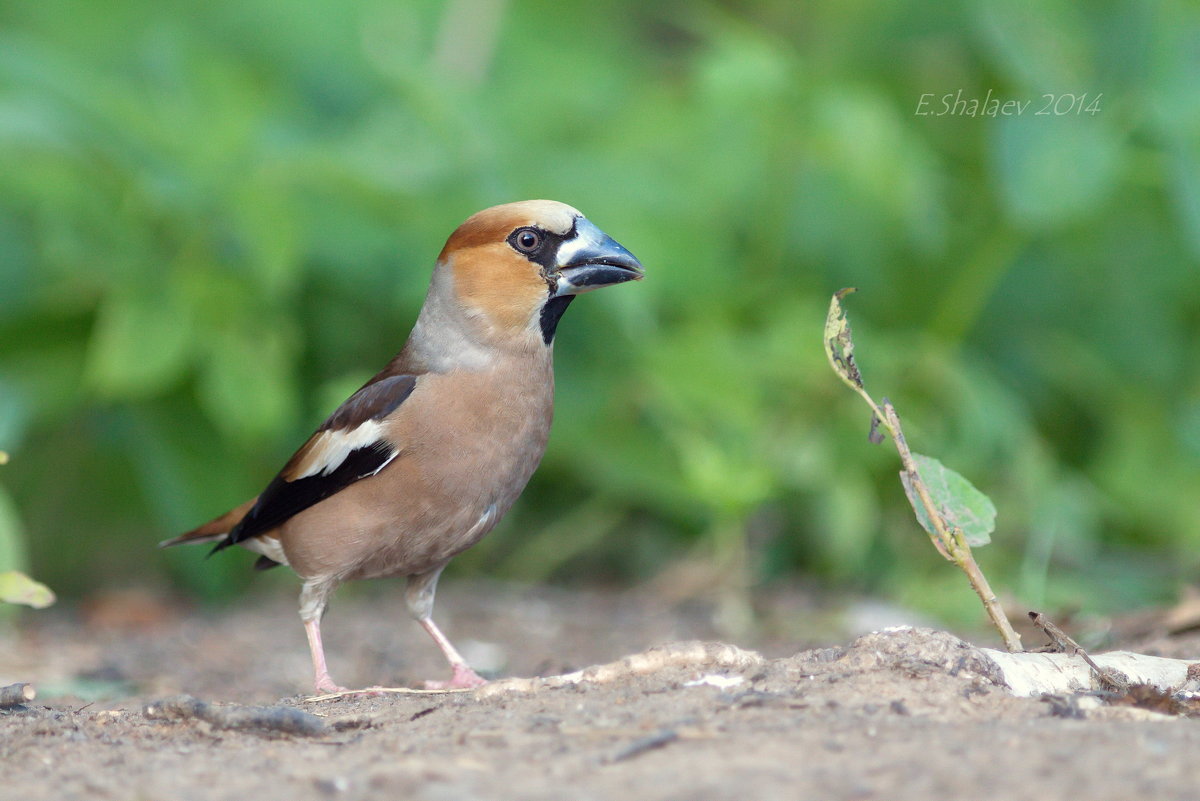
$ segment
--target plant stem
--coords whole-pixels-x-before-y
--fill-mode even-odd
[[[1009,652],[1022,651],[1020,639],[1012,627],[974,558],[965,536],[959,528],[948,525],[942,512],[935,504],[910,452],[894,407],[885,397],[882,410],[866,391],[855,358],[849,323],[840,300],[855,289],[847,288],[833,294],[824,330],[824,348],[831,367],[843,382],[863,398],[873,411],[870,439],[874,444],[882,441],[877,428],[882,428],[891,436],[901,459],[906,488],[915,507],[917,500],[912,500],[912,491],[916,495],[932,527],[932,532],[922,523],[934,545],[944,558],[955,563],[966,575],[971,585],[981,600],[990,619],[999,632]]]
[[[940,511],[934,503],[924,482],[921,478],[904,436],[897,413],[890,401],[885,400],[883,410],[885,423],[900,456],[902,464],[936,532],[936,536],[930,535],[931,541],[943,556],[952,561],[965,573],[971,586],[979,597],[991,621],[1000,634],[1009,653],[1023,651],[1019,636],[1004,613],[998,600],[974,558],[972,551],[960,529],[947,526]]]

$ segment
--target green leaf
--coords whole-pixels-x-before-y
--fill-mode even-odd
[[[54,603],[55,599],[54,593],[46,586],[17,571],[0,572],[0,602],[4,602],[27,605],[37,609],[45,608]]]
[[[995,527],[996,509],[989,497],[979,491],[964,477],[945,466],[935,458],[913,452],[912,456],[922,481],[925,485],[932,500],[948,526],[961,530],[968,544],[974,547],[990,543],[990,535]],[[935,529],[906,471],[901,471],[901,481],[920,524],[929,534],[936,534]]]

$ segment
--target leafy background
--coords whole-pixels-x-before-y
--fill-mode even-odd
[[[485,205],[535,196],[573,203],[643,259],[649,279],[575,303],[560,330],[558,418],[544,465],[502,530],[455,564],[461,574],[628,585],[683,561],[740,586],[803,580],[974,619],[980,616],[962,579],[927,546],[896,480],[894,454],[866,443],[867,419],[825,364],[819,337],[830,292],[857,285],[849,307],[868,389],[897,403],[913,448],[937,456],[991,495],[1000,511],[994,544],[979,554],[996,587],[1027,604],[1075,605],[1100,611],[1168,599],[1200,569],[1200,10],[1185,0],[885,2],[562,2],[326,0],[110,0],[104,3],[0,0],[0,447],[14,457],[0,473],[0,569],[22,566],[69,598],[133,582],[216,599],[249,585],[249,557],[202,560],[196,550],[155,551],[152,544],[252,496],[321,418],[400,345],[422,300],[433,256],[456,223]],[[916,115],[921,95],[957,93],[1033,102],[1026,114],[1007,118]],[[1043,93],[1102,95],[1098,114],[1034,116]]]

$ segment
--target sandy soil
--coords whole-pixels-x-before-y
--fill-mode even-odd
[[[0,682],[35,681],[41,695],[28,706],[0,712],[0,799],[430,799],[970,799],[974,798],[1193,799],[1200,797],[1200,722],[1110,705],[1084,712],[1074,698],[1016,699],[988,678],[956,637],[922,629],[882,632],[820,649],[782,636],[779,626],[746,643],[766,655],[715,644],[709,615],[699,608],[676,609],[636,596],[447,584],[439,599],[439,618],[475,665],[500,676],[549,676],[643,652],[644,656],[593,671],[576,683],[500,681],[474,692],[393,694],[313,700],[307,696],[308,660],[294,606],[283,597],[219,615],[187,613],[135,598],[102,604],[83,614],[28,615],[19,630],[0,637]],[[337,602],[325,622],[334,676],[342,683],[420,686],[420,679],[443,675],[438,655],[390,592]],[[284,733],[259,724],[230,730],[249,705],[291,709],[315,734]],[[184,692],[210,703],[202,716],[164,720],[162,700]],[[653,646],[699,640],[707,644]]]

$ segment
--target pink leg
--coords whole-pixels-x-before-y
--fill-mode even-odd
[[[452,669],[452,678],[448,681],[425,681],[426,689],[443,689],[472,688],[481,686],[487,683],[485,679],[476,674],[436,625],[430,617],[424,617],[418,621],[435,641],[449,662]]]
[[[336,684],[330,676],[326,663],[320,632],[320,622],[319,618],[303,621],[308,640],[314,669],[315,685],[317,693],[328,693],[345,692],[346,689]]]

